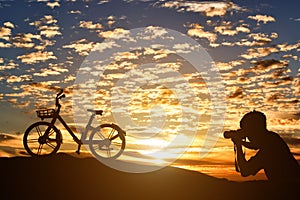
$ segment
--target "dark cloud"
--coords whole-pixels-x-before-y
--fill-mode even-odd
[[[228,96],[229,99],[238,98],[242,98],[243,96],[243,89],[242,88],[238,88]]]

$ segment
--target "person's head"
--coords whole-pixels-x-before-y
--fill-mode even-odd
[[[250,140],[255,140],[256,136],[260,137],[262,135],[259,135],[267,130],[266,121],[266,117],[264,113],[257,111],[254,110],[254,111],[248,113],[243,116],[240,122],[240,127],[242,130]]]

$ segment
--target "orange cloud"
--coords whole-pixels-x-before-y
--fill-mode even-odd
[[[45,77],[53,75],[60,75],[62,73],[68,72],[69,70],[63,67],[58,65],[59,64],[54,64],[50,63],[48,68],[44,68],[40,71],[42,72],[37,73],[37,72],[32,75],[36,76],[40,76]]]
[[[193,36],[201,38],[205,38],[209,40],[212,43],[216,41],[217,37],[218,36],[214,33],[206,31],[203,30],[204,27],[199,24],[193,24],[191,25],[191,29],[189,29],[187,33],[189,36]]]
[[[11,29],[6,27],[0,27],[0,39],[2,39],[8,41],[9,41],[11,34]]]
[[[255,66],[252,68],[257,72],[266,72],[271,70],[272,69],[281,69],[286,67],[287,65],[287,63],[283,61],[280,61],[272,59],[270,60],[259,60],[254,62]]]
[[[11,29],[15,28],[14,24],[12,22],[6,21],[8,22],[4,22],[4,26]]]
[[[95,44],[93,42],[89,42],[85,39],[82,39],[77,41],[70,43],[72,44],[66,45],[64,45],[63,48],[70,48],[75,50],[79,55],[83,56],[87,56],[91,50],[94,46]]]
[[[61,32],[59,32],[59,27],[57,26],[40,26],[39,29],[40,29],[40,33],[41,35],[45,35],[47,38],[51,38],[56,36],[57,35],[61,35]]]
[[[17,59],[21,59],[21,62],[28,64],[33,64],[41,62],[44,62],[51,59],[57,59],[57,58],[54,54],[53,56],[53,52],[49,52],[45,51],[46,52],[38,51],[37,52],[33,52],[28,54],[22,55],[17,57]]]
[[[249,20],[250,19],[256,20],[259,24],[259,22],[263,22],[265,24],[269,22],[275,22],[275,18],[271,16],[263,15],[257,15],[253,16],[248,16]]]
[[[56,7],[60,7],[60,3],[56,1],[57,2],[47,2],[47,4],[46,5],[52,9]]]
[[[103,26],[99,23],[94,23],[91,21],[80,21],[80,25],[78,25],[82,28],[91,29],[103,29]]]
[[[294,80],[293,85],[294,94],[296,95],[300,95],[300,79],[298,78]]]
[[[236,87],[232,93],[231,91],[231,93],[228,97],[229,99],[238,98],[243,98],[244,94],[243,96],[243,89],[239,87],[237,87],[237,89]]]
[[[222,71],[232,70],[235,67],[241,65],[245,63],[245,61],[241,60],[235,60],[237,61],[225,62],[219,62],[215,63],[218,69]]]
[[[280,50],[281,51],[285,51],[283,52],[290,51],[296,49],[300,47],[300,41],[296,42],[298,43],[292,44],[283,43],[285,44],[278,44],[277,46]]]
[[[205,1],[201,2],[191,1],[170,1],[162,4],[161,7],[168,8],[173,8],[177,10],[179,12],[187,11],[188,12],[196,12],[204,14],[204,15],[209,17],[220,16],[224,16],[228,11],[235,10],[241,11],[246,10],[231,2],[223,2],[211,1],[213,2]]]
[[[0,48],[10,48],[12,45],[13,44],[0,42]]]
[[[11,60],[6,64],[4,63],[4,59],[2,58],[0,58],[0,64],[4,64],[2,65],[0,65],[0,70],[10,70],[16,68],[18,66],[20,65],[16,64],[13,60]]]
[[[124,37],[127,33],[128,35],[129,31],[122,28],[117,28],[111,31],[104,31],[99,33],[98,35],[99,37],[108,38],[118,39]]]
[[[31,48],[35,46],[35,44],[33,40],[34,39],[41,40],[41,36],[40,35],[36,35],[29,33],[24,33],[22,34],[18,34],[14,37],[12,38],[12,42],[15,47],[20,48]]]
[[[225,21],[221,23],[223,24],[219,26],[215,26],[214,30],[219,33],[223,35],[233,36],[234,35],[238,34],[240,32],[249,33],[250,31],[250,29],[242,25],[235,28],[232,28],[232,26],[231,22],[225,22]]]
[[[248,35],[248,37],[254,39],[254,40],[262,43],[263,45],[268,43],[272,41],[272,39],[274,39],[278,37],[278,34],[276,33],[272,33],[270,36],[264,33],[252,33]]]
[[[59,28],[57,24],[56,26],[57,20],[52,17],[54,16],[49,15],[45,15],[44,17],[39,20],[29,23],[30,25],[35,26],[40,30],[40,34],[46,36],[44,37],[50,38],[55,37],[57,35],[61,35],[61,31],[60,33]]]
[[[243,54],[240,56],[246,59],[250,59],[264,57],[269,55],[273,53],[275,53],[279,51],[277,48],[273,47],[263,47],[259,48],[256,48],[248,49],[246,54]]]

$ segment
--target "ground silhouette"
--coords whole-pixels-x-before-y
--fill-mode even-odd
[[[300,185],[289,185],[273,184],[267,181],[234,182],[223,179],[216,178],[197,172],[171,167],[166,167],[157,171],[141,174],[134,174],[122,172],[112,169],[102,164],[93,158],[77,158],[67,154],[60,153],[53,156],[43,157],[24,157],[0,158],[0,170],[1,174],[0,195],[0,199],[68,199],[72,200],[83,199],[169,199],[255,199],[299,199],[298,189]]]

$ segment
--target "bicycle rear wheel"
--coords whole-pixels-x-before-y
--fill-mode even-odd
[[[55,126],[48,122],[36,122],[26,129],[23,139],[23,144],[26,150],[30,155],[34,156],[38,156],[55,154],[58,150],[59,149],[62,142],[62,136],[60,132]]]
[[[120,156],[123,152],[125,148],[125,136],[124,132],[121,128],[114,124],[103,124],[94,129],[90,136],[89,141],[89,148],[91,152],[96,158],[103,159],[115,159]]]

